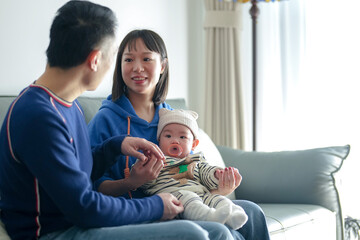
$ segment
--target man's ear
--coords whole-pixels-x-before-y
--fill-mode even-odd
[[[199,142],[199,140],[198,139],[194,139],[192,146],[192,150],[194,151],[194,149],[198,146]]]
[[[87,64],[90,68],[92,71],[96,72],[100,63],[100,61],[102,53],[100,50],[92,50],[87,59]]]

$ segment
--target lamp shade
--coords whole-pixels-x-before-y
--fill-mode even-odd
[[[273,2],[280,1],[282,0],[255,0],[258,2]],[[249,0],[237,0],[237,2],[245,3],[251,1]]]
[[[238,2],[245,3],[250,1],[252,0],[225,0],[225,2],[229,2],[233,1],[234,2]],[[282,1],[284,0],[256,0],[256,2],[273,2]]]

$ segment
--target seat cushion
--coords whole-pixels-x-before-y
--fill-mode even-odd
[[[297,204],[259,204],[265,214],[270,234],[272,240],[295,239],[317,240],[319,239],[336,240],[336,213],[317,205]]]

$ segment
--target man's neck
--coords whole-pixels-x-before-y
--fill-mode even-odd
[[[49,67],[47,66],[45,71],[39,78],[35,83],[39,85],[43,86],[47,88],[60,98],[69,102],[72,102],[86,90],[81,86],[81,72],[76,69],[76,67],[68,70],[64,70],[60,68],[54,67]]]

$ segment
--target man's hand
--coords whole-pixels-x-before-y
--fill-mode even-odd
[[[173,219],[173,218],[184,210],[183,206],[179,200],[176,197],[169,193],[161,193],[159,194],[158,194],[161,198],[163,202],[164,206],[164,211],[161,220],[168,220]]]
[[[218,189],[212,190],[211,193],[214,194],[218,194],[226,196],[233,192],[240,184],[242,179],[242,177],[239,172],[237,168],[229,167],[230,168],[221,169],[217,169],[215,172],[215,176],[219,181]]]
[[[134,157],[143,161],[147,161],[149,157],[147,157],[153,155],[156,156],[154,157],[163,161],[165,160],[165,156],[157,145],[151,142],[146,140],[146,139],[134,137],[126,137],[123,141],[121,147],[121,152],[125,155],[133,156]],[[143,153],[139,152],[140,149]]]

